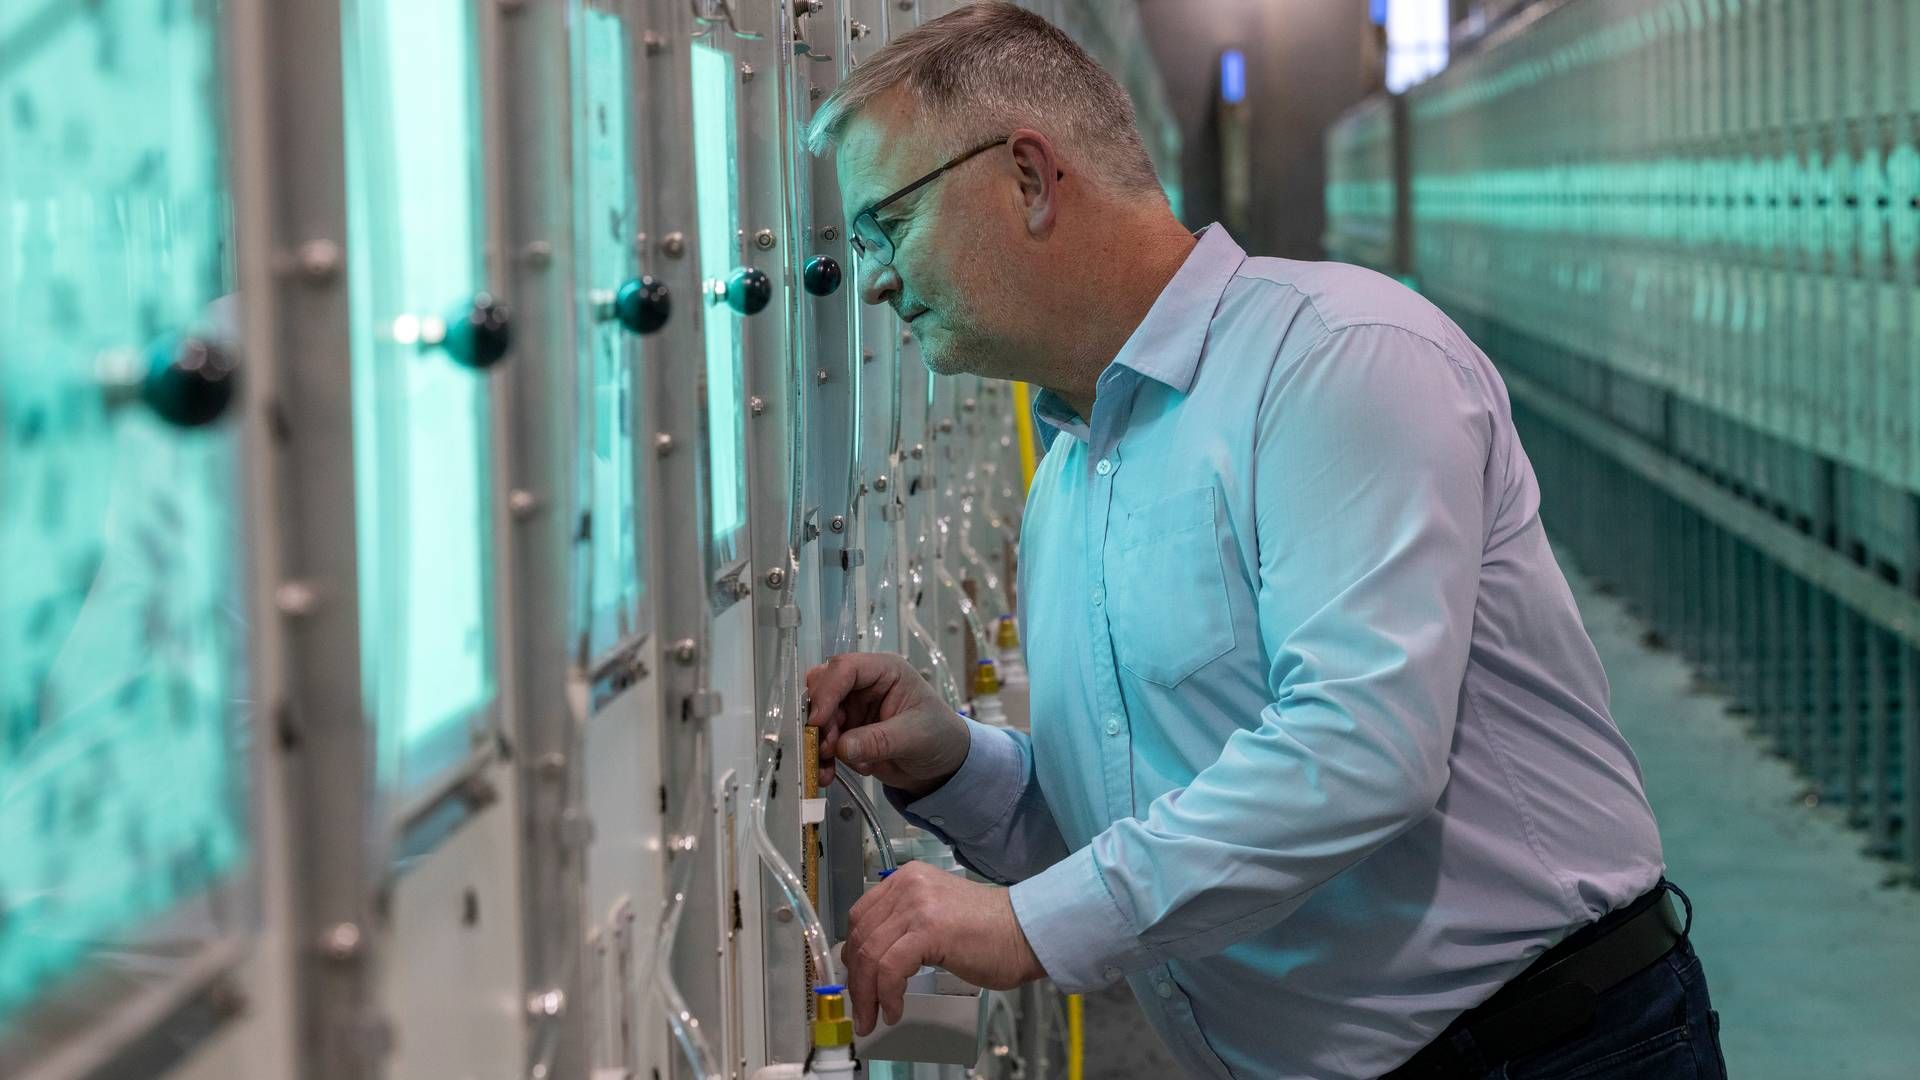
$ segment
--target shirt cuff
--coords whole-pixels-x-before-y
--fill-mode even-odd
[[[889,800],[906,818],[940,835],[951,844],[964,844],[981,840],[1008,817],[1026,789],[1027,763],[1017,740],[1008,731],[969,720],[970,750],[960,769],[940,787],[916,800],[893,788],[884,789]]]
[[[1065,993],[1093,992],[1120,980],[1126,973],[1150,967],[1154,962],[1111,893],[1088,845],[1043,872],[1010,888],[1009,898],[1019,925],[1049,977]]]

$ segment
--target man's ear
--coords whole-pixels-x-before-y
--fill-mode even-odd
[[[1058,213],[1064,173],[1055,146],[1047,136],[1035,130],[1022,128],[1012,132],[1008,145],[1018,177],[1026,226],[1031,236],[1043,237],[1051,232]]]

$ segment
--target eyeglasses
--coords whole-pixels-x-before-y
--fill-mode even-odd
[[[870,205],[855,215],[850,232],[850,242],[861,257],[873,259],[880,266],[890,265],[895,255],[894,242],[879,222],[876,212],[930,183],[948,171],[980,154],[1010,141],[1010,137],[1001,137],[960,154],[915,181]]]

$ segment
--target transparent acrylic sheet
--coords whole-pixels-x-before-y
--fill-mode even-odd
[[[736,267],[739,248],[735,92],[735,68],[731,53],[714,40],[727,32],[714,27],[692,45],[693,134],[698,211],[700,273],[706,282],[724,284]],[[746,521],[746,487],[744,471],[743,380],[739,318],[727,305],[700,298],[706,351],[706,413],[711,523],[709,575],[744,554],[742,535]]]
[[[578,194],[581,325],[581,408],[585,479],[591,532],[585,619],[591,658],[601,657],[621,642],[651,628],[639,544],[644,531],[644,475],[634,469],[632,421],[645,383],[635,378],[644,344],[615,321],[598,319],[596,299],[608,296],[635,273],[634,245],[639,222],[629,157],[632,137],[627,103],[632,95],[627,64],[628,34],[620,14],[602,9],[595,0],[578,8],[573,30],[578,113],[575,119]]]
[[[350,0],[344,13],[347,162],[354,412],[363,675],[369,715],[376,726],[379,785],[392,811],[466,760],[477,736],[484,732],[496,698],[492,634],[493,581],[490,554],[488,376],[462,367],[431,342],[434,323],[463,312],[483,286],[483,245],[473,12],[466,0]]]
[[[15,3],[0,8],[0,1076],[14,1075],[75,1035],[143,1010],[234,955],[254,922],[249,859],[244,573],[234,424],[175,429],[136,401],[104,392],[109,372],[137,372],[173,335],[190,334],[232,345],[238,336],[219,116],[218,5]]]

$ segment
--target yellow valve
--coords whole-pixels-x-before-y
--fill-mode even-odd
[[[998,693],[1001,686],[994,660],[989,659],[980,659],[976,667],[972,682],[971,693],[974,697]]]
[[[815,1048],[851,1046],[854,1038],[853,1024],[848,1014],[844,987],[836,985],[819,987],[815,989],[816,1001],[815,1018],[813,1022],[813,1044]]]
[[[999,621],[996,644],[998,648],[1006,649],[1018,647],[1019,639],[1017,624],[1012,616],[1003,616]]]

